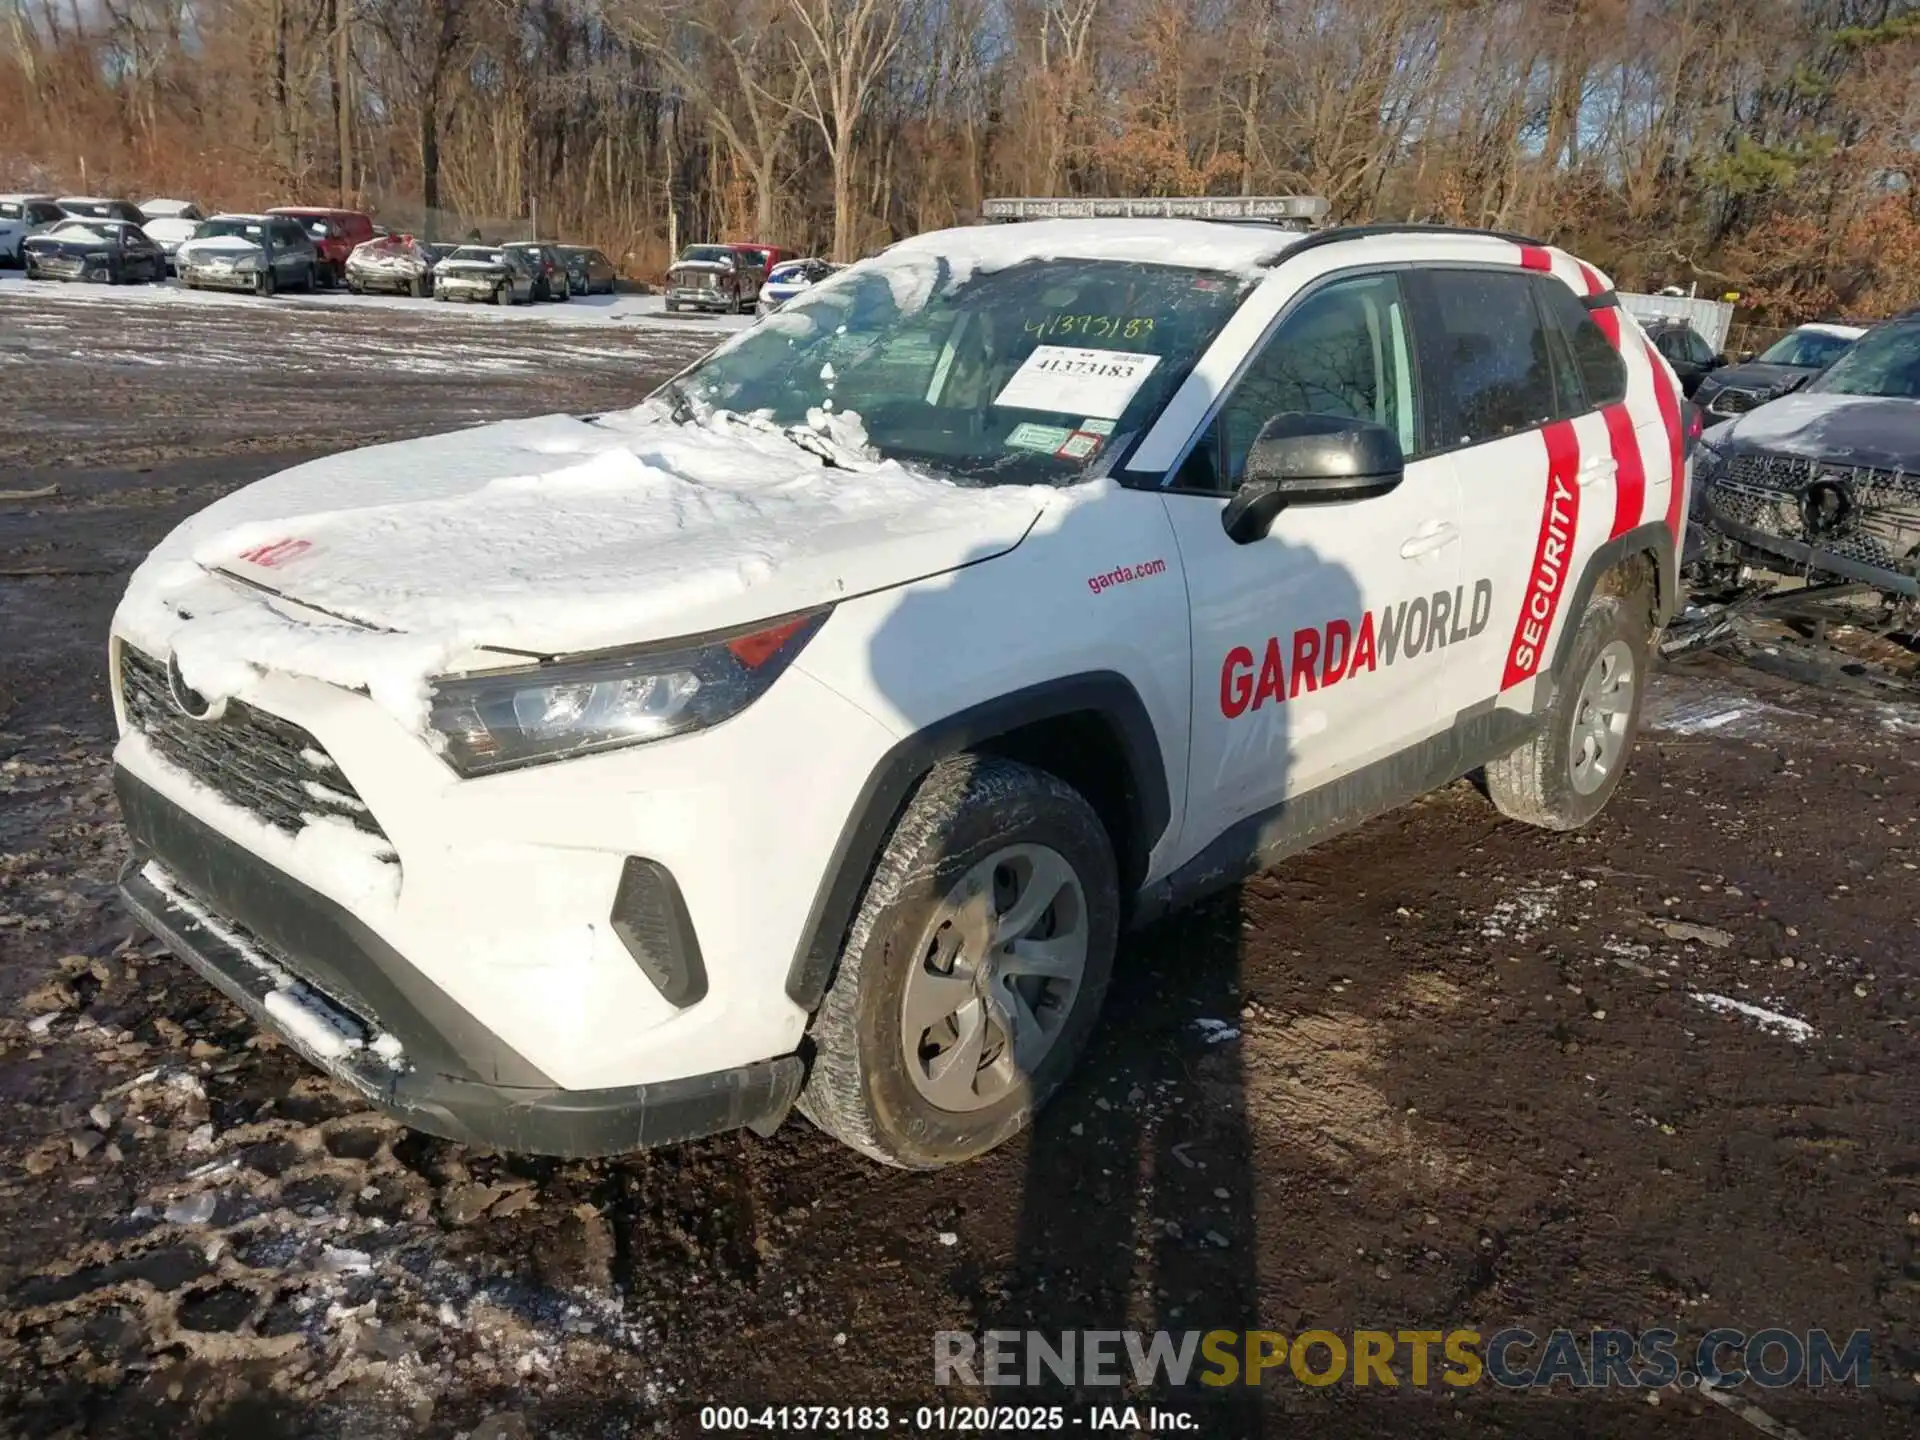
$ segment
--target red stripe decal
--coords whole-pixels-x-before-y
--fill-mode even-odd
[[[1543,652],[1568,578],[1578,520],[1580,491],[1576,479],[1579,456],[1578,440],[1571,422],[1559,421],[1546,426],[1542,432],[1547,449],[1548,471],[1540,529],[1519,616],[1510,646],[1501,687],[1503,692],[1534,676],[1540,668]]]
[[[1666,521],[1676,552],[1682,547],[1684,536],[1684,519],[1687,507],[1687,482],[1683,433],[1679,402],[1672,379],[1652,346],[1643,340],[1642,344],[1652,371],[1655,395],[1668,436],[1671,479]]]
[[[1589,312],[1598,327],[1617,351],[1621,346],[1621,333],[1619,316],[1617,308],[1611,306]],[[1597,271],[1583,261],[1576,261],[1583,277],[1589,296],[1603,294],[1606,288]]]
[[[1547,248],[1531,245],[1521,245],[1519,249],[1523,268],[1535,271],[1550,272],[1552,268],[1551,256]]]
[[[1644,508],[1646,481],[1645,468],[1632,417],[1625,404],[1615,404],[1603,410],[1613,460],[1615,464],[1616,508],[1610,538],[1617,537],[1640,523]]]

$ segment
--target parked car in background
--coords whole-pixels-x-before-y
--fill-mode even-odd
[[[0,264],[19,265],[24,263],[24,242],[29,236],[44,231],[64,218],[52,196],[34,194],[0,194]]]
[[[432,277],[437,258],[427,246],[407,235],[390,236],[368,239],[355,248],[346,264],[345,285],[352,294],[389,293],[424,297],[432,293]]]
[[[137,225],[143,225],[146,218],[137,206],[126,200],[95,197],[60,197],[56,202],[60,210],[69,217],[87,219],[109,219],[127,221]]]
[[[169,199],[149,199],[138,206],[144,218],[143,230],[159,247],[166,258],[169,271],[173,270],[173,258],[178,246],[193,236],[199,224],[206,219],[204,212],[194,202]]]
[[[532,262],[523,249],[503,246],[465,245],[456,249],[436,266],[434,278],[434,297],[441,300],[490,301],[495,304],[531,303],[534,299],[535,273]]]
[[[1798,327],[1759,355],[1748,355],[1739,362],[1716,371],[1702,381],[1692,398],[1708,415],[1719,418],[1738,415],[1799,388],[1842,356],[1865,331],[1863,327],[1826,323],[1813,323]]]
[[[24,241],[26,275],[29,280],[75,280],[111,284],[156,282],[165,279],[166,265],[162,252],[135,223],[120,220],[68,218]]]
[[[1794,392],[1707,430],[1696,451],[1696,479],[1703,520],[1720,542],[1710,542],[1709,557],[1743,563],[1757,560],[1770,569],[1867,583],[1888,596],[1920,601],[1920,310],[1873,327],[1821,373]]]
[[[554,247],[566,267],[571,292],[588,295],[614,293],[618,275],[611,261],[600,250],[589,247],[573,245],[560,245]]]
[[[792,250],[755,242],[729,242],[729,248],[745,259],[749,267],[759,269],[763,278],[776,265],[802,257]]]
[[[267,297],[284,288],[315,289],[320,258],[308,231],[298,219],[275,215],[222,215],[203,221],[192,239],[182,243],[175,252],[175,267],[183,283],[190,289],[209,288],[253,291]]]
[[[720,244],[699,244],[688,247],[668,270],[665,307],[670,313],[684,308],[722,312],[744,312],[756,305],[761,276],[734,247]]]
[[[566,301],[571,298],[572,288],[568,271],[564,261],[554,246],[542,242],[526,241],[522,242],[508,242],[503,248],[513,251],[523,256],[534,275],[534,299],[538,301]]]
[[[363,212],[325,207],[281,206],[270,209],[266,214],[293,218],[303,225],[317,252],[317,275],[322,284],[337,285],[343,282],[347,262],[356,247],[375,236],[372,219]]]
[[[758,295],[758,312],[763,315],[771,313],[785,303],[841,268],[822,259],[808,258],[781,262],[770,269]]]
[[[1691,399],[1707,376],[1728,362],[1686,320],[1658,318],[1642,322],[1646,333],[1679,377],[1685,397]]]

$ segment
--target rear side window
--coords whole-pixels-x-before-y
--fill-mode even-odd
[[[1531,277],[1524,272],[1430,270],[1421,272],[1431,299],[1431,320],[1420,327],[1426,365],[1437,393],[1438,435],[1442,447],[1482,443],[1540,426],[1558,416],[1561,398],[1556,391],[1548,337],[1533,299]]]
[[[1604,407],[1625,400],[1627,376],[1625,363],[1587,309],[1565,284],[1544,277],[1536,282],[1536,294],[1548,326],[1557,334],[1571,358],[1578,375],[1585,402],[1581,409]]]
[[[17,220],[23,218],[25,212],[23,206],[16,202],[0,202],[0,219],[11,220]]]
[[[62,219],[62,213],[57,205],[42,202],[28,206],[28,212],[31,219],[35,224],[50,224]]]

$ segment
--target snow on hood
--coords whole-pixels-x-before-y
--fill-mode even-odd
[[[219,500],[171,533],[134,574],[113,621],[116,634],[156,657],[176,655],[185,681],[210,698],[239,694],[266,668],[362,689],[409,727],[424,730],[430,678],[499,649],[549,655],[649,642],[745,624],[908,582],[1007,551],[1020,542],[1053,492],[1043,487],[963,488],[869,456],[857,421],[842,416],[820,424],[848,468],[836,468],[762,424],[718,414],[703,425],[673,425],[651,404],[591,421],[560,414],[350,452],[285,470]]]
[[[716,260],[679,260],[670,267],[670,271],[693,270],[724,272],[732,272],[738,268],[736,263]]]
[[[1920,473],[1920,400],[1801,391],[1767,403],[1710,431],[1715,448],[1764,451],[1850,465]]]
[[[261,248],[258,243],[243,236],[221,235],[183,242],[179,248],[179,253],[190,255],[204,255],[223,254],[236,256],[259,253]]]
[[[163,217],[150,220],[142,226],[144,233],[157,244],[170,244],[177,245],[191,239],[200,222],[182,218]]]

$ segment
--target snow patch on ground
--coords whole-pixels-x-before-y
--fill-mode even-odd
[[[1796,1044],[1803,1044],[1815,1035],[1814,1027],[1807,1021],[1720,994],[1689,991],[1689,999],[1717,1013],[1738,1015],[1755,1022],[1766,1033],[1781,1035]]]
[[[1560,886],[1527,882],[1517,886],[1512,894],[1496,902],[1483,920],[1480,934],[1485,938],[1524,942],[1554,919],[1558,911]]]

